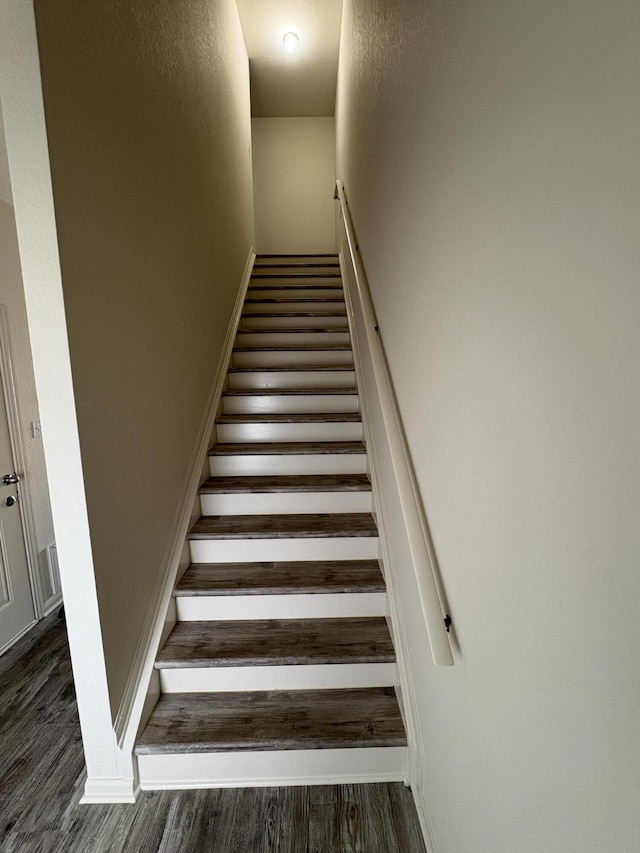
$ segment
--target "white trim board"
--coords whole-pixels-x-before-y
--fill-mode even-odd
[[[250,787],[335,784],[406,781],[406,747],[380,747],[376,748],[364,748],[206,753],[155,755],[142,755],[138,757],[142,790],[161,790],[228,787]]]
[[[220,357],[187,472],[181,490],[182,498],[173,523],[173,530],[162,561],[163,568],[158,574],[115,721],[114,728],[123,761],[127,766],[133,763],[133,748],[144,708],[148,714],[151,710],[145,702],[155,660],[165,627],[165,615],[172,600],[172,594],[184,551],[185,539],[192,517],[194,503],[199,488],[216,417],[224,388],[236,333],[255,257],[255,250],[251,247],[246,262],[236,300],[230,319]]]
[[[139,784],[133,779],[124,778],[108,779],[93,778],[86,780],[83,795],[80,800],[80,805],[93,804],[117,803],[134,804],[140,789]]]

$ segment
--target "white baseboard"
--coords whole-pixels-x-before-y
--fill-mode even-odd
[[[87,779],[85,784],[84,793],[80,801],[80,805],[91,804],[125,803],[134,804],[141,788],[131,779],[120,778],[116,779],[111,778],[107,779]]]
[[[132,752],[146,698],[147,689],[164,626],[164,616],[170,602],[173,588],[180,565],[186,535],[191,519],[195,497],[202,478],[202,472],[224,386],[231,357],[237,328],[255,257],[252,246],[245,267],[206,407],[194,447],[190,463],[181,491],[182,499],[177,510],[172,531],[150,600],[146,615],[115,721],[114,728],[124,772],[128,774],[133,765]],[[91,799],[92,802],[106,802],[110,800]]]

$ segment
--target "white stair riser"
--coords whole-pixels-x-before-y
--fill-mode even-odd
[[[246,494],[203,494],[200,498],[202,516],[224,515],[246,515],[330,513],[370,512],[372,504],[371,493],[367,491],[339,492],[289,492]]]
[[[378,559],[378,538],[373,536],[369,537],[284,538],[264,539],[195,539],[189,541],[191,558],[192,563],[257,562],[310,560],[314,561],[329,560],[353,560]]]
[[[183,753],[163,755],[142,755],[137,758],[141,789],[146,790],[162,790],[231,787],[281,786],[313,784],[355,784],[359,783],[403,781],[407,778],[408,751],[406,747],[363,748],[197,753]]]
[[[364,688],[393,686],[397,677],[395,663],[382,664],[314,665],[226,667],[160,669],[160,684],[162,693],[215,692],[232,692],[237,691]]]
[[[339,593],[201,596],[179,596],[175,598],[178,621],[244,620],[326,618],[348,618],[386,616],[386,597],[384,592],[371,593]],[[383,683],[391,685],[397,682],[390,681]]]
[[[316,474],[367,473],[367,462],[365,453],[353,454],[289,454],[259,455],[209,456],[211,476],[256,476],[278,474]]]
[[[252,346],[303,346],[307,345],[314,346],[350,345],[350,336],[348,331],[315,332],[311,331],[267,332],[252,331],[239,334],[236,340],[236,345],[241,347]]]
[[[321,313],[346,315],[346,309],[345,304],[343,300],[336,302],[322,302],[324,301],[304,302],[245,302],[243,312],[252,313],[268,314],[275,313],[294,313],[312,311]],[[253,298],[263,298],[261,297],[250,297]]]
[[[324,287],[321,285],[316,285],[312,287],[301,287],[294,284],[275,286],[271,287],[269,281],[259,282],[259,286],[251,286],[247,292],[247,296],[252,299],[271,298],[303,298],[301,299],[324,297],[341,299],[343,293],[342,287]]]
[[[234,389],[249,389],[334,388],[338,387],[351,388],[355,387],[355,372],[348,370],[318,370],[314,371],[294,370],[272,371],[266,372],[257,370],[248,372],[237,373],[229,372],[229,388]]]
[[[353,366],[353,356],[351,350],[337,351],[315,351],[295,350],[291,352],[283,351],[264,351],[258,350],[254,352],[234,352],[232,360],[233,367],[274,367],[303,366],[307,365],[314,366],[318,365],[329,366]]]
[[[261,314],[253,316],[242,315],[240,322],[240,329],[286,329],[331,328],[342,328],[347,326],[347,319],[345,313],[338,313],[332,314],[328,312],[320,315],[304,316],[278,316],[267,314]]]
[[[277,395],[266,396],[255,395],[223,396],[223,410],[225,414],[297,414],[320,413],[354,413],[359,411],[358,395],[354,394],[339,394]]]
[[[281,274],[288,276],[293,274],[302,275],[308,275],[317,274],[321,276],[331,275],[340,277],[340,266],[329,262],[315,261],[305,262],[304,266],[282,263],[275,261],[267,266],[263,263],[256,263],[252,277],[252,281],[263,276],[276,276]]]
[[[339,441],[358,441],[362,439],[362,422],[333,422],[331,423],[271,423],[217,424],[217,439],[219,443],[262,442],[289,442],[304,441],[308,442]]]

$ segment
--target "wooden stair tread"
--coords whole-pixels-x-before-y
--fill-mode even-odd
[[[378,533],[373,516],[369,513],[304,513],[306,514],[201,516],[191,528],[188,534],[189,540],[206,539],[250,539],[364,537],[376,537]]]
[[[277,666],[341,664],[390,663],[395,662],[395,654],[385,617],[356,617],[319,619],[186,621],[177,623],[158,655],[155,666],[160,669],[225,667],[234,666]]]
[[[345,388],[341,387],[333,388],[317,387],[319,388],[263,388],[241,389],[228,389],[223,392],[223,396],[289,396],[312,395],[357,395],[357,388]]]
[[[254,334],[298,334],[302,333],[306,334],[313,333],[321,334],[336,333],[348,333],[349,329],[347,325],[338,327],[281,328],[277,329],[270,328],[258,329],[237,329],[237,335]],[[328,315],[332,317],[337,315]]]
[[[271,493],[313,492],[338,492],[371,491],[371,484],[366,474],[339,474],[317,475],[233,476],[211,477],[206,480],[200,488],[200,494],[248,494]]]
[[[268,312],[269,313],[259,312],[243,312],[240,318],[247,318],[251,319],[258,318],[304,318],[308,317],[313,318],[333,318],[346,316],[346,311],[328,313],[324,311]],[[303,326],[300,328],[306,331]]]
[[[262,595],[384,592],[385,586],[378,561],[373,560],[341,560],[326,562],[315,562],[307,561],[207,564],[191,564],[174,590],[174,597],[234,595]]]
[[[211,694],[202,693],[170,694],[161,696],[136,747],[136,754],[221,752],[247,750],[262,751],[327,748],[388,747],[406,746],[407,741],[394,688],[387,687],[333,690],[240,692]]]
[[[297,344],[299,345],[265,346],[256,346],[234,347],[233,352],[286,352],[293,353],[298,351],[303,352],[313,351],[314,352],[339,352],[352,351],[352,346],[345,344],[339,345],[326,345],[322,346]]]
[[[280,366],[262,366],[240,367],[230,367],[228,373],[240,373],[263,372],[267,373],[288,372],[316,372],[320,371],[327,372],[354,372],[354,365],[324,365],[314,364],[312,365],[298,365],[292,366],[288,365]]]
[[[295,271],[275,273],[276,272],[268,272],[261,274],[252,273],[251,280],[268,280],[272,278],[286,278],[295,279],[322,278],[335,279],[341,277],[339,269],[320,272],[313,272],[296,269]],[[285,264],[278,265],[282,267],[288,266]],[[262,267],[257,268],[262,270]]]
[[[357,412],[347,413],[322,413],[280,414],[262,413],[221,415],[216,418],[216,424],[259,424],[274,423],[278,424],[287,423],[331,423],[340,422],[357,423],[361,422],[361,414]]]
[[[329,297],[323,296],[319,296],[271,297],[256,297],[255,298],[249,297],[245,299],[245,305],[264,304],[292,304],[319,303],[344,303],[344,298],[331,296]]]
[[[217,456],[224,455],[285,455],[292,454],[296,455],[337,454],[362,454],[366,452],[363,442],[354,441],[352,442],[279,442],[261,443],[257,442],[227,443],[217,444],[209,449],[209,455]]]
[[[303,281],[295,284],[250,284],[247,293],[258,292],[265,290],[281,290],[284,292],[290,291],[291,289],[309,291],[316,289],[327,290],[334,290],[337,292],[343,292],[343,287],[342,283],[324,282],[321,284],[311,284]]]
[[[257,264],[254,269],[267,270],[274,268],[282,268],[287,267],[295,270],[309,268],[323,268],[337,270],[341,269],[339,263],[334,261],[319,261],[315,262],[311,261],[281,262],[274,261],[270,262]]]

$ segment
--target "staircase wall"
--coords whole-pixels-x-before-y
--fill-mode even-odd
[[[116,716],[156,578],[164,571],[194,447],[253,238],[253,222],[248,63],[235,3],[231,0],[139,3],[107,0],[81,2],[35,3],[67,321],[94,561],[112,715]]]
[[[566,853],[623,853],[638,847],[637,796],[640,789],[637,711],[640,688],[637,623],[640,483],[636,431],[640,419],[638,246],[640,182],[637,95],[640,67],[638,14],[630,2],[539,4],[509,0],[481,4],[345,0],[337,116],[338,176],[343,180],[454,622],[455,668],[432,667],[409,578],[400,589],[424,750],[421,803],[428,808],[436,838],[430,853]]]
[[[335,121],[333,117],[269,117],[252,119],[253,168],[256,233],[256,252],[261,253],[331,253],[335,251],[335,223],[332,199],[335,176]]]

